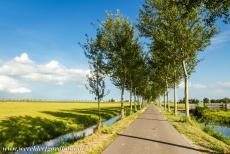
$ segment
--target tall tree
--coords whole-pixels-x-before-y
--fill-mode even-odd
[[[197,9],[193,9],[189,12],[184,8],[177,5],[175,1],[150,0],[146,0],[146,2],[140,12],[139,23],[138,27],[141,32],[143,36],[151,38],[152,41],[158,40],[159,37],[158,33],[168,33],[162,36],[170,36],[164,38],[163,42],[170,45],[166,46],[169,52],[161,53],[166,55],[163,57],[168,57],[172,64],[176,56],[183,69],[183,73],[185,86],[185,99],[186,115],[189,119],[188,83],[189,76],[194,69],[197,64],[199,60],[197,58],[198,51],[202,51],[210,42],[210,38],[214,35],[216,31],[215,27],[211,26],[207,26],[203,21]],[[171,50],[173,46],[177,50]],[[186,17],[184,15],[186,11]]]
[[[195,0],[197,1],[191,0],[177,0],[176,3],[178,7],[182,7],[186,9],[186,11],[181,15],[186,16],[189,14],[187,13],[191,11],[191,10],[199,8],[200,13],[202,14],[202,18],[205,23],[209,25],[211,25],[215,24],[215,21],[220,18],[225,22],[223,23],[229,23],[230,19],[229,13],[230,1],[228,0]]]
[[[107,14],[106,19],[104,23],[102,23],[101,28],[102,33],[105,44],[104,48],[104,52],[106,56],[107,65],[109,69],[109,74],[113,84],[121,89],[121,116],[123,119],[124,115],[124,95],[125,87],[130,77],[129,74],[129,60],[128,60],[135,50],[133,50],[135,45],[138,45],[135,42],[137,39],[134,34],[134,28],[129,22],[126,18],[122,17],[119,12],[117,12],[114,17],[112,14]]]
[[[126,89],[129,90],[130,94],[130,114],[131,114],[133,110],[132,105],[132,97],[135,90],[134,86],[136,85],[135,82],[139,79],[137,79],[140,74],[141,68],[139,67],[143,67],[143,64],[142,47],[138,39],[135,39],[132,43],[131,47],[132,53],[131,51],[128,60],[127,58],[127,63],[128,73],[127,71],[128,77],[126,85]],[[135,104],[135,99],[134,102]]]
[[[106,95],[105,90],[105,80],[104,82],[105,76],[105,69],[103,59],[104,61],[104,56],[102,51],[100,49],[100,42],[98,41],[99,35],[97,35],[97,37],[94,41],[93,39],[86,36],[86,43],[82,44],[80,44],[83,49],[84,49],[85,53],[85,55],[88,59],[88,60],[90,67],[90,73],[91,74],[87,75],[88,86],[87,84],[86,87],[90,92],[91,93],[95,95],[95,100],[97,100],[98,106],[98,128],[102,127],[101,126],[101,116],[100,109],[101,111],[100,103],[104,96]]]

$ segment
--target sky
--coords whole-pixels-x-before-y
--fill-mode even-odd
[[[98,20],[104,21],[106,11],[115,12],[118,8],[123,16],[127,16],[134,24],[137,22],[138,12],[144,0],[70,0],[19,0],[1,0],[0,3],[0,99],[36,99],[59,100],[93,100],[94,96],[85,89],[86,75],[89,71],[88,62],[84,55],[83,49],[77,44],[80,42],[84,43],[86,34],[94,36],[96,30],[92,23],[97,23]],[[230,97],[230,24],[226,25],[218,21],[219,34],[212,38],[212,44],[203,52],[198,57],[203,60],[198,64],[195,71],[190,78],[190,98],[196,98],[201,99],[205,97],[214,98]],[[113,86],[111,82],[107,78],[106,85],[110,92],[106,99],[114,98],[119,100],[120,96],[120,90]],[[183,83],[180,84],[179,91],[179,99],[183,97]],[[170,99],[172,99],[172,91],[170,91]],[[128,99],[128,93],[126,92],[126,99]]]

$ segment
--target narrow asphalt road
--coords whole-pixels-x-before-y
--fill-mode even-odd
[[[160,154],[195,154],[199,153],[200,149],[195,148],[187,142],[183,136],[177,132],[177,131],[160,113],[152,104],[124,131],[120,134],[118,138],[108,146],[102,153],[103,154]]]

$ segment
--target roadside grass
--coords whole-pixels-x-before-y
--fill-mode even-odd
[[[143,110],[139,110],[131,115],[127,116],[123,119],[120,120],[112,125],[108,127],[103,126],[101,129],[96,131],[93,135],[86,137],[83,139],[76,141],[73,145],[69,146],[70,148],[81,149],[78,151],[60,151],[57,153],[62,154],[72,154],[76,153],[81,154],[100,154],[117,136],[117,134],[121,132],[131,124],[140,114]]]
[[[97,123],[98,118],[97,115],[97,103],[88,103],[52,102],[0,102],[0,137],[1,141],[0,143],[0,147],[25,147],[41,143],[48,140],[67,133],[69,132],[81,130]],[[102,110],[101,111],[102,120],[106,120],[112,118],[120,113],[120,103],[101,103]],[[126,107],[128,104],[126,102]]]
[[[205,127],[203,130],[210,135],[216,138],[217,139],[221,140],[222,141],[228,145],[230,145],[230,138],[226,137],[223,135],[217,132],[210,126],[209,127]]]
[[[163,108],[157,107],[160,111],[179,132],[185,136],[193,142],[193,144],[211,151],[221,153],[230,153],[230,146],[223,142],[210,135],[203,130],[201,126],[195,119],[187,120],[183,117],[179,116],[175,116],[172,112],[166,112],[161,109]]]

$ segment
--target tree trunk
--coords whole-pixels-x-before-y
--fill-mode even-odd
[[[190,118],[189,111],[189,102],[188,93],[189,95],[188,88],[188,75],[187,70],[185,65],[185,61],[183,61],[183,65],[184,75],[184,80],[185,88],[184,86],[185,90],[184,88],[185,102],[186,116],[186,118],[190,119],[188,118]]]
[[[101,120],[100,107],[100,102],[99,98],[97,99],[98,103],[98,129],[102,128],[101,127]]]
[[[139,110],[139,98],[140,97],[136,96],[137,106],[137,110]]]
[[[175,80],[174,83],[174,114],[177,115],[177,85]]]
[[[170,107],[168,95],[169,91],[168,93],[168,82],[166,78],[166,97],[167,103],[168,111],[170,111]]]
[[[142,110],[144,106],[143,102],[143,98],[141,96],[141,108]]]
[[[137,101],[136,96],[136,87],[134,90],[134,107],[135,113],[137,110],[137,108],[136,99]]]
[[[132,114],[132,82],[130,85],[130,114]]]
[[[124,84],[122,84],[121,93],[121,118],[124,118],[125,114],[124,116],[124,101],[123,103],[124,99]]]
[[[167,90],[167,96],[166,94],[167,101],[167,105],[169,113],[170,111],[170,109],[169,96],[168,97],[169,93]]]
[[[142,109],[140,107],[140,96],[137,96],[138,102],[138,110]]]
[[[164,109],[166,112],[166,90],[164,93]]]
[[[158,105],[161,106],[161,104],[160,95],[158,98]]]

